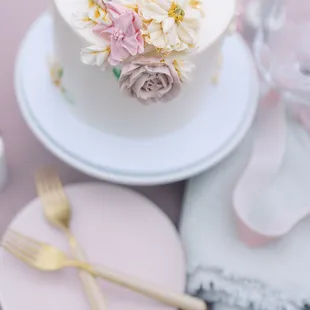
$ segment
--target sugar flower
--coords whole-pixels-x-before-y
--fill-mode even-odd
[[[110,25],[111,23],[107,10],[102,8],[97,5],[93,4],[86,12],[79,12],[73,15],[75,27],[83,29],[84,28],[92,28],[98,24],[103,24]]]
[[[183,7],[175,1],[167,0],[141,0],[139,4],[140,8],[139,12],[143,18],[148,23],[146,31],[148,35],[146,39],[148,43],[153,45],[157,48],[166,50],[167,51],[182,51],[192,47],[195,45],[197,36],[197,31],[200,25],[201,13],[190,6],[185,6]]]
[[[111,21],[111,26],[103,23],[96,25],[93,29],[94,32],[106,40],[111,46],[111,52],[108,61],[112,66],[116,66],[125,60],[130,56],[135,56],[144,52],[144,43],[141,31],[142,24],[139,15],[133,11],[127,9],[121,5],[116,3],[107,3],[107,8]]]
[[[125,64],[121,71],[121,75],[119,80],[120,88],[131,96],[136,98],[141,102],[145,104],[162,101],[161,102],[169,101],[176,97],[181,92],[181,81],[173,65],[164,61],[159,58],[149,58],[141,57],[128,64]]]

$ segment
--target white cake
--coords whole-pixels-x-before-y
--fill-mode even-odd
[[[156,98],[155,102],[142,102],[136,98],[130,97],[127,92],[121,91],[118,79],[113,72],[112,66],[108,66],[104,71],[95,64],[102,66],[103,58],[89,58],[97,56],[96,51],[85,56],[85,48],[92,46],[100,47],[105,46],[102,37],[95,33],[91,27],[77,27],[78,22],[77,18],[82,18],[83,22],[89,20],[89,13],[101,19],[98,13],[93,11],[94,2],[90,0],[54,0],[54,38],[55,42],[54,59],[52,70],[53,80],[60,87],[68,102],[68,108],[83,122],[105,132],[122,136],[141,137],[157,136],[169,133],[184,126],[194,118],[208,102],[204,99],[208,88],[212,80],[218,74],[222,44],[225,38],[229,33],[235,10],[235,0],[202,0],[201,7],[195,6],[198,2],[191,2],[191,10],[195,9],[199,14],[199,27],[193,32],[190,28],[189,33],[196,37],[194,46],[189,44],[187,49],[183,46],[183,42],[160,49],[158,47],[155,52],[150,48],[150,56],[161,54],[167,63],[172,63],[178,74],[181,89],[176,96],[173,92],[173,99],[168,101],[166,97]],[[156,95],[161,91],[160,87],[174,87],[173,83],[165,76],[163,81],[152,81],[149,86],[144,86],[143,91],[150,88]],[[177,64],[181,64],[188,62],[193,64],[186,67],[181,73],[177,69]],[[176,20],[175,27],[181,27],[182,25],[169,10],[170,16]],[[158,0],[142,0],[152,6]],[[117,74],[123,69],[119,64],[114,69]],[[136,59],[131,55],[127,60],[128,65]],[[145,42],[144,57],[149,48]],[[101,2],[105,5],[104,0],[96,0],[96,5]],[[189,81],[180,73],[190,76]],[[146,39],[153,38],[148,32]],[[86,65],[87,62],[96,66]],[[169,31],[166,36],[171,36]],[[106,57],[103,53],[99,56]],[[159,86],[161,82],[165,86]],[[126,3],[126,8],[130,6]],[[153,86],[154,82],[157,86]]]

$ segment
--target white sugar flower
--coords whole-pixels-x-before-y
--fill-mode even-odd
[[[176,71],[177,72],[182,83],[184,82],[187,83],[190,81],[190,76],[192,71],[195,67],[195,66],[192,62],[183,60],[174,60],[173,63],[173,65]]]
[[[139,4],[140,8],[139,12],[146,21],[148,21],[147,32],[148,33],[147,42],[153,45],[157,48],[163,49],[167,51],[182,51],[192,47],[196,44],[197,33],[200,26],[201,15],[198,10],[196,10],[189,6],[183,7],[175,1],[167,0],[140,0]]]
[[[100,67],[101,69],[105,69],[106,61],[110,54],[110,46],[99,47],[97,46],[89,46],[91,47],[84,48],[82,49],[80,54],[81,62],[85,64]]]
[[[90,0],[89,3],[87,11],[75,13],[73,16],[74,21],[74,25],[78,28],[91,28],[97,25],[98,23],[103,24],[109,25],[112,23],[110,19],[106,9],[100,6],[94,2],[95,1]]]

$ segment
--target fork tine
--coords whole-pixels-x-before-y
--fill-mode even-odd
[[[4,249],[5,249],[10,253],[15,256],[28,263],[31,264],[34,262],[35,258],[35,256],[30,255],[23,250],[23,248],[19,247],[12,243],[6,240],[7,241],[2,242],[1,245]]]
[[[36,184],[39,191],[39,192],[44,193],[49,193],[50,191],[51,183],[57,178],[57,174],[56,173],[53,169],[49,168],[45,168],[37,171],[36,176]]]
[[[66,195],[63,189],[63,187],[58,175],[57,174],[53,169],[49,168],[45,168],[40,170],[36,173],[36,184],[38,193],[43,202],[50,203],[56,202],[60,200],[62,201],[66,199]]]
[[[16,248],[25,255],[32,257],[36,255],[39,251],[42,244],[28,237],[21,235],[21,234],[14,231],[8,231],[5,235],[3,239],[3,243],[8,243],[12,246]]]
[[[34,262],[36,255],[38,252],[39,248],[37,245],[36,247],[31,243],[22,239],[13,233],[9,232],[8,231],[1,241],[1,246],[3,247],[12,254],[27,262],[31,264]]]
[[[19,240],[26,243],[27,242],[38,248],[43,245],[45,244],[39,241],[24,235],[14,230],[10,229],[9,229],[5,235],[6,237],[6,235],[14,237],[19,238]]]

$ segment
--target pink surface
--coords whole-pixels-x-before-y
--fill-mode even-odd
[[[35,197],[35,190],[33,184],[33,175],[36,169],[44,165],[52,165],[58,168],[62,178],[65,183],[84,181],[90,180],[90,178],[74,170],[61,162],[43,148],[26,126],[18,109],[13,85],[15,57],[20,43],[30,24],[48,7],[49,0],[27,0],[26,2],[6,1],[0,1],[0,10],[2,13],[0,35],[0,41],[3,47],[0,51],[0,92],[1,96],[0,105],[0,130],[4,137],[8,160],[9,168],[9,180],[8,185],[4,192],[0,193],[0,235],[2,234],[13,217],[24,205]],[[179,208],[181,201],[183,190],[182,184],[173,184],[171,185],[154,187],[150,188],[139,188],[138,190],[150,198],[172,218],[174,222],[177,222],[179,215]]]
[[[185,266],[184,255],[177,231],[168,218],[149,200],[133,192],[115,186],[88,183],[68,187],[67,191],[72,205],[73,214],[71,227],[79,242],[87,254],[90,261],[97,265],[101,264],[158,284],[175,291],[183,291],[185,287]],[[71,309],[82,310],[89,309],[87,301],[81,290],[81,286],[75,270],[68,269],[52,273],[44,273],[31,268],[6,252],[0,252],[0,288],[4,310],[22,310],[27,309],[40,310]],[[28,235],[57,246],[66,251],[67,243],[62,233],[52,227],[44,220],[41,203],[37,199],[26,207],[12,223],[12,228]],[[100,285],[106,297],[109,310],[166,310],[170,308],[126,289],[101,281]]]

